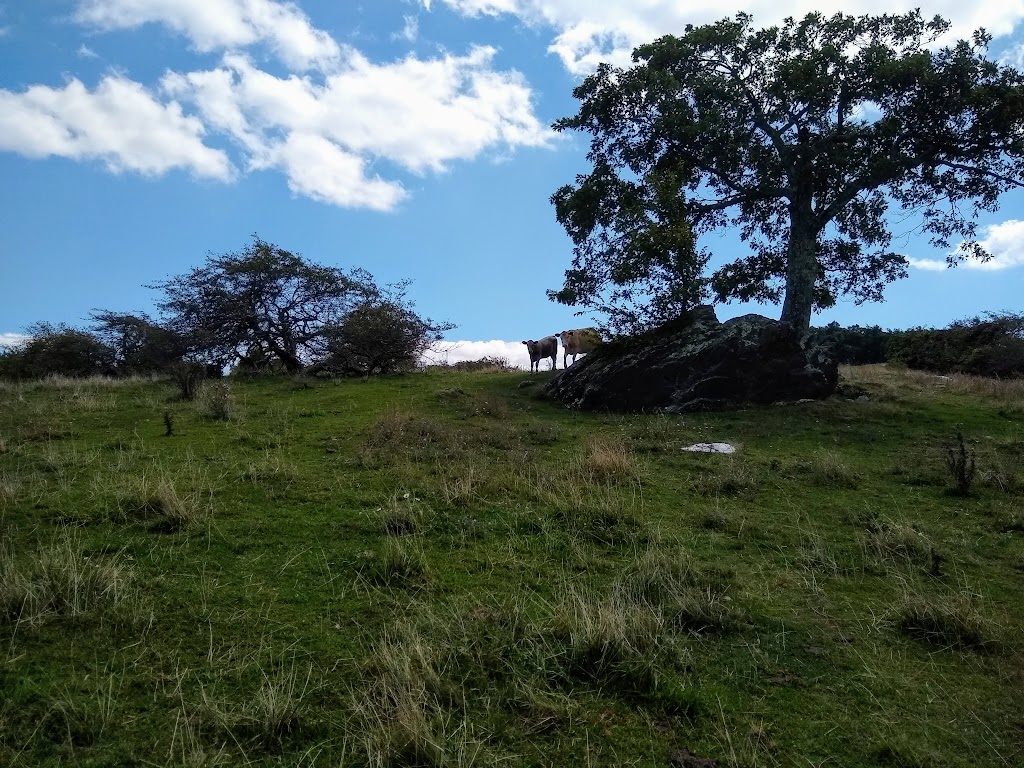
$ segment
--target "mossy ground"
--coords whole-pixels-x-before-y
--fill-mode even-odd
[[[194,403],[178,403],[168,382],[53,382],[0,387],[0,765],[668,765],[671,750],[683,748],[724,765],[971,766],[1024,764],[1024,383],[937,377],[869,366],[843,372],[870,397],[675,417],[597,415],[565,411],[534,396],[544,374],[433,371],[378,379],[319,383],[288,379],[231,382]],[[978,469],[968,495],[955,495],[946,461],[959,429]],[[733,456],[686,453],[684,445],[723,440],[741,447]]]

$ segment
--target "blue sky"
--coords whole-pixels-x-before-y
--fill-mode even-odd
[[[319,262],[367,269],[382,283],[412,278],[412,297],[423,314],[457,323],[451,359],[487,354],[526,355],[518,341],[589,323],[546,299],[545,289],[560,287],[572,245],[553,217],[550,193],[587,169],[584,137],[552,134],[550,123],[577,110],[570,90],[601,60],[625,63],[633,45],[744,9],[764,24],[812,10],[874,13],[910,9],[915,3],[848,2],[780,5],[763,0],[747,0],[732,6],[660,0],[632,3],[597,0],[296,0],[61,0],[0,2],[0,340],[39,320],[83,325],[92,309],[151,311],[155,293],[142,286],[198,266],[208,254],[239,250],[255,235]],[[996,258],[987,265],[935,270],[947,254],[933,250],[908,221],[896,246],[913,261],[910,278],[888,288],[885,304],[842,304],[813,318],[815,324],[939,325],[988,310],[1020,310],[1024,278],[1024,193],[1005,196],[1000,211],[982,220],[984,237]],[[945,0],[922,9],[951,18],[960,37],[982,24],[995,36],[991,55],[1019,65],[1022,60],[1024,6],[990,0],[967,4]],[[725,237],[708,243],[725,258],[735,256],[736,242]],[[723,319],[752,309],[730,304],[718,310]],[[776,317],[778,308],[753,308]]]

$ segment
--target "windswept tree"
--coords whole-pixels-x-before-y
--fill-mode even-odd
[[[243,358],[268,361],[294,373],[323,352],[324,329],[335,327],[359,304],[380,294],[370,275],[361,269],[346,272],[338,268],[319,265],[256,237],[252,243],[240,252],[209,256],[205,265],[151,286],[165,293],[158,306],[166,318],[165,326],[187,342],[190,355],[222,366]]]
[[[166,372],[181,361],[187,350],[186,341],[180,335],[158,323],[144,314],[137,315],[104,310],[92,312],[93,334],[113,351],[114,363],[119,373],[125,374]]]
[[[907,259],[893,251],[889,215],[899,207],[918,217],[933,246],[947,250],[951,265],[963,258],[989,258],[976,241],[976,214],[997,209],[999,195],[1024,183],[1024,75],[985,58],[991,36],[978,30],[971,40],[938,47],[950,24],[938,17],[926,22],[917,11],[902,15],[826,17],[816,13],[766,29],[756,29],[746,13],[636,48],[630,69],[602,65],[573,92],[581,102],[578,115],[557,121],[555,129],[589,132],[591,171],[552,195],[557,217],[574,242],[574,258],[562,289],[550,295],[562,303],[609,311],[620,325],[657,323],[711,293],[717,298],[782,302],[781,318],[799,331],[807,330],[813,309],[831,306],[841,295],[860,302],[881,299],[885,285],[906,275]],[[707,275],[708,252],[696,244],[702,234],[730,229],[736,230],[750,252]]]

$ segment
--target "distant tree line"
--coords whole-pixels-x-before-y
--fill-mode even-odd
[[[953,322],[945,329],[912,328],[907,330],[884,330],[877,326],[859,326],[843,327],[835,323],[810,330],[812,339],[831,345],[841,362],[854,365],[891,362],[905,365],[910,368],[940,373],[960,373],[991,377],[1012,377],[1024,375],[1024,314],[1002,313],[989,313],[983,316]]]
[[[94,311],[86,328],[40,322],[26,328],[29,341],[0,353],[0,378],[31,379],[54,375],[81,377],[95,375],[123,376],[156,374],[189,375],[218,373],[226,368],[242,373],[286,372],[344,376],[388,373],[415,367],[423,353],[455,325],[419,317],[407,295],[408,281],[380,288],[366,270],[323,266],[257,238],[239,252],[208,256],[203,266],[146,287],[160,291],[159,317],[106,310]]]

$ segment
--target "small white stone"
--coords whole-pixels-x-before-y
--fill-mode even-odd
[[[715,453],[730,454],[735,452],[736,448],[730,444],[726,443],[714,442],[716,443],[698,443],[682,449],[685,451],[694,452]]]

